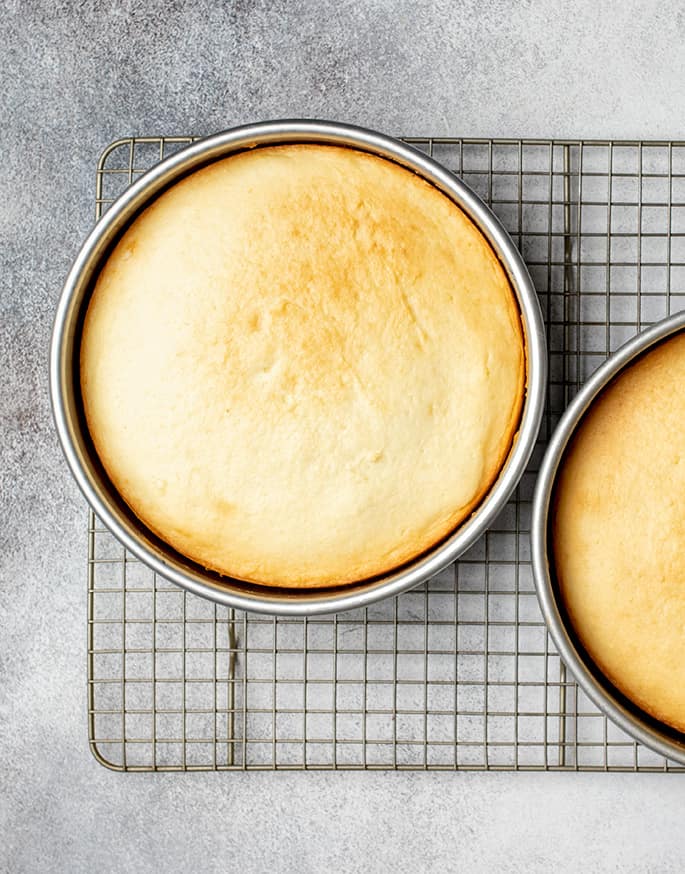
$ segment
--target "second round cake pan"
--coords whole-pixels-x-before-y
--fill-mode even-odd
[[[563,607],[551,549],[550,519],[556,481],[567,448],[591,405],[614,379],[641,356],[664,341],[685,329],[685,310],[665,319],[632,338],[608,358],[594,373],[569,405],[555,430],[544,457],[537,480],[533,504],[531,529],[533,570],[537,593],[543,615],[554,643],[562,659],[584,692],[609,718],[634,739],[669,759],[685,765],[685,736],[648,715],[622,695],[594,663],[581,644]]]

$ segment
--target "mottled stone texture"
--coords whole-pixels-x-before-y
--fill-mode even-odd
[[[2,422],[0,481],[0,870],[13,872],[429,870],[508,871],[683,870],[685,793],[681,777],[598,775],[338,774],[116,775],[98,766],[87,751],[85,699],[85,508],[56,446],[48,407],[46,361],[51,319],[61,282],[93,216],[94,163],[106,143],[123,134],[206,133],[248,120],[288,116],[332,117],[367,124],[391,133],[533,136],[685,137],[685,16],[680,2],[497,2],[331,0],[299,2],[47,2],[4,0],[0,17],[0,237],[2,316],[0,320],[0,415]]]

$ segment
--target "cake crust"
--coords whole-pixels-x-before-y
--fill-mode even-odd
[[[201,168],[165,192],[127,229],[100,272],[87,312],[81,344],[81,389],[89,432],[109,478],[136,515],[155,533],[188,558],[222,574],[264,585],[299,587],[341,585],[388,572],[432,547],[465,520],[488,492],[507,457],[518,427],[525,390],[526,362],[520,314],[504,269],[478,229],[453,202],[421,178],[389,161],[348,148],[312,145],[261,147]]]
[[[592,659],[617,688],[649,714],[680,731],[685,731],[685,404],[682,397],[685,380],[685,333],[679,333],[643,356],[615,378],[588,410],[563,460],[555,492],[552,519],[554,561],[563,600],[574,629]]]

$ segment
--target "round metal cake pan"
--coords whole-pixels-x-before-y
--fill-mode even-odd
[[[543,410],[546,381],[546,350],[544,329],[537,295],[522,258],[499,220],[462,181],[429,157],[410,146],[373,131],[337,123],[317,121],[275,121],[240,127],[199,140],[168,158],[139,178],[111,207],[86,239],[68,276],[57,307],[50,354],[50,384],[54,421],[64,452],[75,479],[98,517],[128,550],[159,574],[189,591],[237,609],[285,615],[306,615],[358,608],[385,597],[394,596],[430,578],[452,562],[481,536],[504,506],[523,473],[536,440]],[[314,143],[353,147],[393,161],[426,179],[459,205],[480,229],[503,264],[518,300],[525,336],[527,359],[527,387],[519,431],[507,461],[492,489],[472,516],[449,537],[426,554],[395,571],[381,577],[335,589],[290,590],[261,587],[215,574],[184,558],[152,534],[127,508],[103,471],[90,441],[81,407],[79,380],[80,330],[96,276],[117,239],[130,222],[164,190],[188,174],[213,161],[247,149],[287,143]]]
[[[685,310],[663,320],[631,339],[607,359],[591,377],[565,411],[550,441],[537,479],[532,511],[532,559],[535,583],[542,612],[553,640],[562,659],[586,694],[608,717],[633,738],[667,758],[685,765],[685,735],[655,720],[623,696],[602,673],[582,647],[564,610],[556,576],[550,542],[550,514],[557,475],[566,450],[585,414],[601,393],[617,375],[639,357],[662,341],[685,329]]]

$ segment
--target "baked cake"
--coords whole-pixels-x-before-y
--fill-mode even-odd
[[[668,725],[685,732],[685,394],[685,333],[680,333],[645,354],[614,379],[587,411],[563,460],[556,489],[553,516],[554,563],[563,600],[574,629],[591,658],[618,689],[647,712]]]
[[[220,160],[189,175],[162,194],[128,227],[101,270],[86,314],[81,345],[81,388],[87,424],[99,458],[116,489],[145,525],[184,556],[222,574],[264,585],[303,587],[340,585],[386,573],[429,549],[467,519],[487,494],[507,458],[518,429],[526,383],[526,356],[519,309],[503,267],[478,229],[452,201],[420,177],[390,161],[349,148],[320,145],[288,145],[254,149]]]

